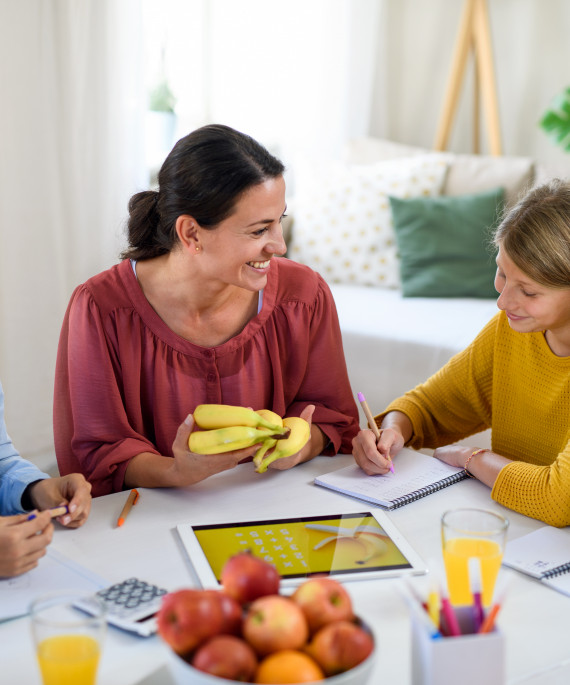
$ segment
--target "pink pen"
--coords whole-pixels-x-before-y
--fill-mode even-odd
[[[357,396],[368,422],[369,426],[373,432],[377,441],[380,437],[380,432],[364,396],[360,391]],[[394,467],[390,456],[388,455],[387,457],[390,462],[390,471],[394,474]]]
[[[473,611],[474,633],[478,632],[483,622],[484,616],[481,591],[481,571],[479,558],[471,557],[468,562],[470,587],[473,597]]]
[[[440,588],[440,597],[442,612],[444,618],[450,635],[453,636],[457,636],[461,635],[461,630],[454,611],[449,599],[449,595],[445,573],[443,575],[443,582]]]

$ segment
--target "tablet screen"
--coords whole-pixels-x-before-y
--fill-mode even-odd
[[[326,575],[358,577],[373,574],[396,575],[407,572],[422,572],[416,557],[407,544],[387,520],[382,526],[377,517],[368,512],[355,513],[188,526],[179,526],[179,532],[190,556],[203,582],[204,578],[200,570],[200,559],[195,558],[197,550],[201,552],[215,579],[219,584],[223,566],[230,557],[240,552],[247,551],[275,565],[283,580],[302,580],[313,575]]]

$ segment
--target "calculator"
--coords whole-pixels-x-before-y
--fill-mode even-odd
[[[156,620],[156,614],[162,603],[162,597],[169,591],[158,586],[133,577],[98,591],[95,596],[103,600],[107,610],[106,618],[108,623],[124,630],[137,633],[142,636],[149,636],[155,633],[157,629]],[[88,605],[84,605],[79,601],[74,606],[90,614]]]

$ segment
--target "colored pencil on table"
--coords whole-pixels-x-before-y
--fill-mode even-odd
[[[131,509],[137,502],[139,498],[139,494],[136,489],[132,489],[124,506],[117,521],[117,525],[118,527],[122,526],[125,522],[127,516]]]

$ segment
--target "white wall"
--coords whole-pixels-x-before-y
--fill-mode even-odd
[[[490,19],[503,146],[503,154],[529,156],[570,175],[570,156],[554,145],[537,124],[554,96],[570,85],[570,3],[566,0],[487,0]],[[377,78],[371,129],[372,134],[402,142],[428,147],[433,147],[444,98],[463,6],[461,0],[388,0],[384,5],[384,15],[388,29],[386,41],[381,49],[389,68]],[[471,55],[448,149],[457,152],[472,152],[473,92],[473,61]],[[487,140],[484,128],[480,139],[484,146]]]

